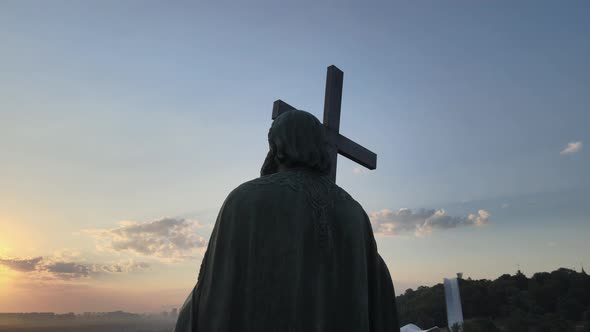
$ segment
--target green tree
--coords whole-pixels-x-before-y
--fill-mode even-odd
[[[477,319],[469,320],[465,321],[463,327],[464,331],[469,332],[497,332],[501,331],[496,326],[490,319],[485,319],[479,318]]]

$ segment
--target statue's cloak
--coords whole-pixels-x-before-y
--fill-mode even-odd
[[[176,332],[275,331],[288,332],[367,331],[399,331],[393,284],[386,265],[378,253],[369,218],[360,205],[343,190],[327,178],[304,170],[289,170],[261,177],[239,186],[226,199],[217,218],[200,270],[197,283],[181,310],[175,329]]]

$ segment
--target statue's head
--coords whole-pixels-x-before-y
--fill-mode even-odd
[[[267,175],[275,173],[281,168],[304,168],[318,173],[324,175],[328,174],[330,167],[330,161],[328,151],[328,144],[323,124],[314,116],[308,112],[297,110],[292,110],[279,115],[274,121],[268,133],[269,150],[261,170],[261,175]]]

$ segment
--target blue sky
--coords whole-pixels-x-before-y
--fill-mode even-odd
[[[341,133],[378,153],[378,170],[359,173],[352,162],[340,157],[338,182],[372,214],[388,208],[384,223],[404,223],[397,214],[400,207],[426,211],[444,209],[444,222],[420,237],[411,231],[378,238],[379,248],[391,271],[398,290],[436,282],[460,270],[474,277],[493,277],[514,271],[518,263],[525,273],[590,264],[588,235],[590,184],[588,151],[590,115],[590,6],[586,1],[405,2],[164,2],[146,1],[54,2],[6,1],[0,5],[0,192],[0,255],[14,261],[42,255],[47,260],[69,259],[110,264],[125,259],[150,263],[150,273],[135,272],[120,276],[104,275],[67,282],[103,287],[170,283],[171,303],[193,284],[201,260],[172,261],[131,252],[101,252],[91,231],[113,229],[123,220],[146,224],[165,217],[186,218],[205,225],[212,223],[225,196],[237,185],[257,176],[267,149],[266,138],[273,100],[280,98],[321,118],[326,66],[334,64],[344,71]],[[4,267],[5,283],[17,295],[14,272]],[[482,227],[468,221],[481,209],[489,215]],[[25,308],[5,303],[0,302],[0,310]],[[137,310],[152,310],[132,303],[124,305]],[[67,249],[78,254],[73,258],[62,253]],[[572,142],[571,153],[560,153]],[[207,239],[206,226],[199,233]]]

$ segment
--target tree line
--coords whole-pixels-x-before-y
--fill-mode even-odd
[[[459,279],[460,296],[465,320],[464,332],[490,331],[527,332],[531,331],[539,332],[590,331],[590,277],[584,271],[580,272],[564,268],[553,271],[536,273],[530,279],[519,271],[514,275],[505,274],[494,280],[480,279],[482,280]],[[434,326],[447,327],[447,320],[443,284],[438,284],[431,287],[420,286],[415,290],[409,289],[397,298],[398,313],[401,325],[412,323],[424,328]]]

